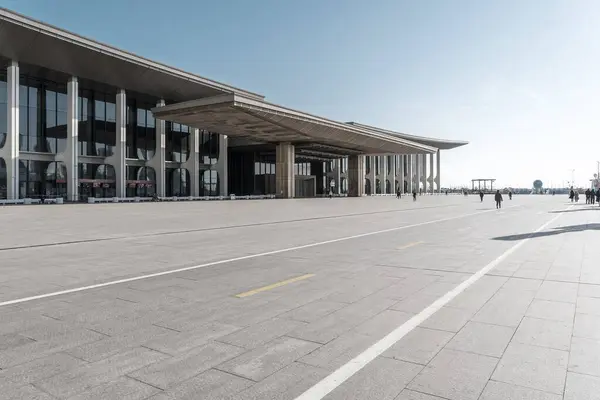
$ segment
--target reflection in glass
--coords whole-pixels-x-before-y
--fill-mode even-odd
[[[200,196],[219,196],[219,179],[217,171],[213,170],[205,170],[201,171],[200,178]]]
[[[156,174],[153,168],[149,167],[127,166],[126,169],[126,176],[127,180],[126,185],[126,197],[152,197],[156,191]]]

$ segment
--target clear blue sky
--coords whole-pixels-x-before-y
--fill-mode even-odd
[[[530,186],[535,178],[558,185],[571,178],[571,169],[575,169],[576,181],[582,184],[595,172],[600,153],[600,1],[594,0],[433,0],[413,1],[391,0],[218,0],[100,0],[0,0],[0,5],[112,45],[217,80],[264,94],[269,101],[338,120],[360,122],[419,135],[469,140],[472,144],[443,154],[443,185],[459,185],[477,177],[495,177],[500,185]]]

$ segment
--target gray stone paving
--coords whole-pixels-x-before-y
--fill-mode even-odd
[[[500,211],[464,196],[423,196],[416,202],[387,198],[119,205],[23,207],[0,207],[0,236],[0,302],[120,279],[405,226],[409,228],[229,262],[143,280],[0,307],[0,399],[149,399],[292,400],[464,281],[569,206],[562,197],[516,197]],[[487,274],[324,398],[331,399],[450,400],[600,400],[600,252],[596,238],[600,214],[595,207],[577,204]],[[315,276],[239,299],[234,295],[306,274]]]

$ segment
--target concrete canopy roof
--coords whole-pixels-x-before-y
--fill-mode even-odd
[[[342,150],[347,149],[347,154],[395,154],[434,153],[438,149],[387,134],[365,130],[361,128],[311,115],[236,94],[228,94],[154,108],[152,111],[157,118],[180,123],[196,128],[209,130],[232,136],[240,136],[267,143],[289,142],[300,145],[310,143],[328,146]]]
[[[0,7],[0,57],[35,66],[42,66],[46,69],[60,72],[66,75],[103,83],[119,89],[124,89],[173,101],[183,101],[213,96],[225,93],[241,93],[248,97],[262,99],[260,95],[201,77],[133,54],[32,19]]]
[[[455,140],[451,140],[432,138],[417,136],[384,129],[379,128],[367,125],[354,122],[348,122],[348,124],[365,129],[371,131],[379,132],[384,133],[401,138],[443,150],[447,150],[466,145],[470,142],[467,141]]]

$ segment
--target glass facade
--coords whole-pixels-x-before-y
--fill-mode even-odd
[[[8,98],[6,74],[0,70],[0,148],[2,148],[6,141],[8,127],[7,108],[8,102]]]
[[[208,169],[201,172],[200,177],[200,196],[219,196],[219,177],[217,171]]]
[[[155,155],[156,141],[156,122],[150,110],[153,106],[149,104],[138,103],[135,99],[127,100],[126,125],[126,157],[132,159],[149,160]]]
[[[19,163],[19,198],[25,198],[60,197],[65,198],[67,194],[66,179],[66,166],[60,162],[53,162],[26,160],[21,160]]]
[[[394,157],[392,156],[386,156],[387,166],[387,172],[388,174],[393,170],[394,164],[393,165]]]
[[[294,171],[295,175],[308,176],[312,175],[311,174],[311,164],[307,162],[302,162],[304,163],[295,163],[294,167]]]
[[[276,171],[275,162],[270,158],[266,157],[256,156],[259,161],[255,161],[254,166],[254,175],[255,190],[253,194],[276,194],[276,184],[275,175]]]
[[[108,157],[114,153],[114,149],[116,142],[116,95],[83,89],[81,88],[78,100],[78,109],[79,129],[78,133],[79,149],[79,155]]]
[[[348,168],[348,158],[342,158],[341,161],[341,173],[346,173]]]
[[[116,197],[116,176],[114,166],[103,164],[97,164],[79,163],[79,196],[81,201],[87,201],[88,197],[108,198],[109,197]]]
[[[152,197],[156,192],[156,174],[154,169],[150,167],[126,166],[126,197]]]
[[[167,197],[190,197],[190,175],[187,169],[181,168],[176,169],[167,169],[165,174],[166,182],[165,193]]]
[[[20,151],[57,154],[66,148],[67,126],[67,105],[66,84],[60,84],[49,81],[37,79],[26,75],[21,75],[19,91],[19,147]]]
[[[213,165],[217,163],[219,156],[219,135],[205,130],[201,130],[199,136],[200,145],[199,146],[200,159],[200,163],[206,165]]]
[[[167,161],[184,162],[188,159],[190,151],[189,145],[190,141],[190,136],[192,129],[188,126],[176,123],[166,122],[166,135],[165,142],[166,140],[165,156]],[[217,159],[218,157],[218,143],[217,145]]]

